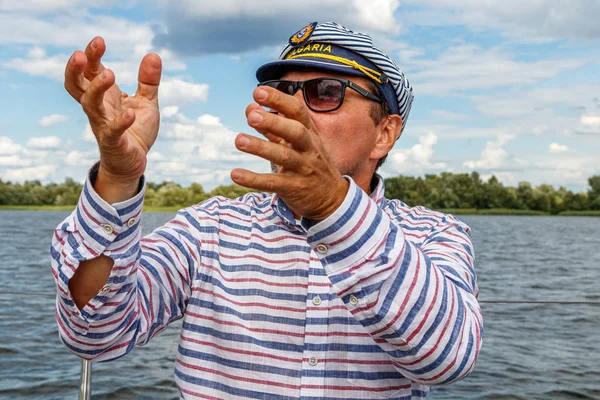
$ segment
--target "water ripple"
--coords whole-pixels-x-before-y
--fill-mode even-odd
[[[600,348],[599,323],[600,305],[486,304],[482,305],[485,329],[484,345],[474,372],[464,380],[447,387],[433,387],[430,399],[482,399],[491,400],[600,399]],[[600,219],[590,218],[509,217],[480,216],[463,218],[472,228],[478,263],[477,268],[482,300],[600,301],[600,283],[598,279],[600,252]],[[77,398],[81,360],[68,352],[59,340],[55,321],[54,298],[0,294],[0,399],[64,399]],[[0,211],[3,222],[0,227],[3,240],[0,246],[0,291],[53,293],[55,289],[50,272],[48,248],[53,229],[68,214],[63,212]],[[93,399],[179,399],[178,392],[173,383],[173,370],[181,321],[177,321],[148,345],[115,362],[93,364]],[[145,214],[144,229],[146,233],[171,218],[172,214]]]

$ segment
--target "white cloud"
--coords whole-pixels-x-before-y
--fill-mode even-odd
[[[64,115],[55,114],[51,114],[53,115],[43,117],[39,122],[39,126],[46,128],[65,122],[69,119],[69,117]]]
[[[433,147],[437,143],[438,137],[434,133],[430,132],[419,137],[419,143],[414,145],[409,149],[395,149],[390,152],[388,158],[389,161],[384,164],[382,168],[384,172],[392,175],[414,173],[422,173],[427,171],[445,169],[448,164],[441,162],[436,162],[432,161],[433,155]]]
[[[582,115],[580,119],[580,126],[579,131],[585,133],[600,134],[600,115]]]
[[[46,53],[44,49],[41,47],[36,46],[32,48],[27,52],[27,57],[31,59],[42,59],[46,57]]]
[[[164,118],[170,118],[178,114],[179,112],[179,107],[177,106],[168,106],[161,109],[161,116]]]
[[[466,114],[463,114],[449,111],[445,110],[432,110],[428,112],[434,117],[438,119],[449,121],[464,121],[472,119],[472,117]]]
[[[484,128],[477,126],[464,126],[460,124],[442,123],[435,121],[431,121],[431,119],[424,120],[418,120],[410,121],[409,126],[402,136],[420,137],[431,133],[435,134],[438,138],[445,140],[458,139],[488,139],[504,133],[504,129],[498,127]]]
[[[554,142],[549,145],[549,152],[552,153],[561,153],[566,152],[569,150],[568,146],[564,145],[561,145],[557,143]]]
[[[87,151],[88,152],[83,152],[72,150],[66,156],[63,161],[65,165],[78,167],[82,166],[86,166],[91,167],[94,163],[94,162],[98,160],[99,154],[97,150]]]
[[[577,68],[585,64],[586,60],[554,60],[550,59],[531,62],[515,61],[500,47],[486,49],[473,45],[462,45],[449,48],[436,59],[413,59],[411,67],[417,70],[410,73],[409,79],[418,90],[418,94],[430,94],[435,95],[455,93],[461,93],[467,90],[485,89],[534,84],[554,77],[566,70]]]
[[[523,90],[493,94],[485,96],[470,96],[469,99],[475,103],[478,110],[484,114],[490,116],[506,118],[510,118],[533,115],[546,112],[552,107],[559,107],[565,109],[577,107],[582,107],[586,109],[595,109],[594,99],[600,91],[600,84],[574,84],[566,88],[562,86],[546,88],[538,88],[530,90]],[[552,125],[547,123],[544,125]]]
[[[31,148],[44,149],[54,149],[59,146],[61,142],[60,138],[53,136],[49,136],[45,137],[35,137],[28,139],[27,146]]]
[[[372,0],[368,1],[360,0],[352,0],[352,4],[356,10],[357,22],[359,26],[367,27],[377,31],[381,31],[391,33],[397,33],[399,30],[399,25],[394,17],[394,13],[400,4],[400,0]]]
[[[395,40],[388,39],[391,43],[387,45],[384,44],[381,48],[390,48],[388,55],[392,56],[391,44],[393,44],[394,51],[397,55],[400,61],[400,65],[403,65],[406,73],[407,68],[412,68],[412,64],[414,59],[425,54],[425,50],[422,48],[414,47],[406,43]],[[378,44],[381,38],[378,37]]]
[[[152,150],[148,153],[147,159],[150,161],[163,161],[167,160],[167,157],[158,151]]]
[[[21,156],[13,155],[9,155],[11,156],[0,156],[0,166],[5,167],[16,167],[27,166],[31,165],[31,161],[23,159]]]
[[[166,21],[162,31],[155,36],[153,43],[160,48],[168,48],[178,54],[194,55],[213,54],[236,54],[272,46],[279,46],[296,31],[315,19],[315,10],[318,9],[319,21],[335,21],[354,30],[375,33],[397,34],[401,26],[395,17],[400,0],[373,0],[369,1],[357,0],[330,0],[326,2],[319,0],[307,0],[299,2],[291,2],[271,0],[242,1],[238,0],[206,0],[201,2],[190,0],[174,2],[159,0],[165,7]]]
[[[185,115],[181,113],[178,106],[168,106],[162,108],[161,113],[162,122],[177,123],[187,125],[193,122],[188,119]]]
[[[222,125],[220,118],[212,115],[206,114],[199,116],[196,120],[198,124],[206,126],[215,127],[221,127]]]
[[[46,2],[34,1],[15,2],[10,4],[1,3],[0,8],[15,12],[0,12],[0,45],[32,45],[24,57],[17,57],[0,63],[4,68],[16,70],[35,76],[42,76],[61,82],[64,78],[64,71],[67,60],[75,49],[83,50],[94,37],[101,36],[105,39],[107,50],[103,60],[106,66],[115,70],[118,84],[137,85],[137,73],[140,61],[145,54],[155,50],[162,58],[164,71],[178,71],[186,69],[186,65],[171,50],[153,47],[152,43],[157,22],[138,23],[128,19],[102,15],[90,12],[83,5],[87,3],[82,1],[59,0]],[[105,0],[99,3],[94,3],[94,9],[113,6],[126,7],[134,1],[123,2]],[[62,53],[47,55],[44,45],[62,49]],[[49,13],[43,18],[35,13]]]
[[[538,154],[540,155],[532,154],[530,157],[530,164],[528,172],[524,179],[536,184],[548,183],[556,186],[563,185],[568,185],[577,186],[583,189],[587,186],[587,179],[592,176],[600,173],[596,156],[589,154],[569,152],[549,155]]]
[[[462,165],[470,169],[496,169],[502,167],[508,156],[507,152],[502,148],[506,143],[514,138],[514,136],[509,134],[500,134],[495,142],[491,141],[487,142],[481,154],[481,158],[478,160],[465,161]]]
[[[237,133],[226,127],[217,116],[205,114],[194,119],[190,119],[176,112],[175,108],[169,108],[169,117],[164,120],[157,141],[149,154],[147,171],[148,179],[153,181],[172,180],[184,183],[195,181],[202,184],[207,190],[219,184],[230,184],[229,172],[243,162],[244,167],[257,172],[268,172],[269,163],[256,157],[241,152],[235,148],[234,141]]]
[[[72,7],[77,6],[82,0],[54,0],[50,1],[28,0],[3,0],[0,4],[0,11],[12,12],[17,11],[25,11],[31,13],[44,13],[60,11]]]
[[[126,85],[132,85],[137,88],[138,80],[138,74],[140,63],[145,54],[153,50],[150,45],[135,46],[133,54],[129,57],[118,60],[106,60],[104,63],[106,67],[114,72],[116,83],[121,86]],[[158,52],[162,60],[163,71],[176,71],[185,70],[186,66],[174,56],[171,52],[166,50]],[[161,85],[174,78],[163,75],[161,81]]]
[[[0,155],[12,155],[20,153],[22,149],[21,145],[14,142],[11,138],[5,137],[0,137]]]
[[[153,37],[153,33],[150,23],[138,23],[127,19],[88,13],[82,10],[77,13],[59,13],[50,17],[42,18],[30,13],[0,13],[0,44],[15,44],[24,45],[66,47],[73,50],[77,48],[83,49],[95,36],[103,36],[107,45],[108,57],[114,57],[129,58],[133,49],[138,45],[143,44],[150,45]],[[68,56],[63,60],[66,62]]]
[[[86,123],[84,130],[81,135],[81,137],[84,141],[88,143],[92,143],[96,144],[97,143],[96,138],[89,123]]]
[[[592,115],[582,115],[581,120],[581,124],[587,126],[595,127],[599,127],[600,125],[600,116]]]
[[[262,19],[266,17],[279,18],[283,16],[294,16],[298,20],[297,25],[298,30],[305,22],[314,20],[314,10],[319,8],[319,21],[336,20],[348,20],[363,28],[369,28],[376,31],[397,32],[399,24],[394,17],[394,13],[400,4],[400,0],[373,0],[369,1],[357,0],[330,0],[325,3],[320,0],[307,0],[300,2],[288,2],[273,0],[257,0],[250,2],[242,0],[207,0],[200,2],[192,0],[183,0],[175,3],[165,0],[158,1],[184,15],[189,19],[202,19],[207,18],[223,20],[243,18],[247,21],[255,19]],[[294,27],[288,34],[293,34]],[[330,18],[337,15],[339,18]]]
[[[466,25],[475,31],[488,30],[499,30],[511,39],[528,43],[564,39],[594,39],[600,37],[600,26],[592,16],[600,14],[600,5],[597,1],[581,0],[572,0],[567,4],[560,0],[532,0],[525,2],[518,0],[490,1],[469,0],[404,0],[403,4],[417,5],[418,11],[409,11],[405,13],[406,21],[412,25],[441,26],[447,26]]]
[[[493,175],[502,183],[507,186],[517,186],[519,181],[516,177],[514,173],[508,172],[500,172],[496,171],[488,174],[481,174],[480,179],[486,183]]]
[[[44,180],[56,171],[57,167],[56,165],[42,165],[38,166],[16,169],[11,169],[5,170],[2,175],[2,179],[7,180],[15,181],[40,180]]]
[[[7,69],[11,69],[23,72],[33,76],[41,76],[55,80],[60,81],[64,80],[64,74],[65,66],[69,56],[63,55],[56,55],[49,57],[45,57],[38,58],[39,54],[34,54],[34,58],[16,58],[0,64]]]
[[[65,67],[70,55],[64,54],[58,54],[51,56],[47,56],[41,52],[42,48],[37,47],[28,52],[28,58],[15,58],[7,61],[0,64],[6,68],[15,70],[26,73],[33,76],[42,76],[57,81],[63,81]],[[121,86],[124,85],[132,85],[137,86],[138,71],[140,62],[143,55],[136,59],[129,57],[124,60],[112,60],[108,59],[103,61],[106,67],[114,72],[116,83]],[[162,65],[164,70],[180,70],[185,69],[185,65],[174,59],[172,59]],[[172,80],[181,81],[177,79],[163,76],[161,85]]]
[[[159,96],[161,103],[171,105],[175,104],[188,103],[198,101],[208,101],[208,94],[209,84],[200,84],[189,82],[176,78],[164,78],[159,87]]]

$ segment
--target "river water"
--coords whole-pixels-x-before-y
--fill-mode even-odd
[[[463,381],[446,387],[433,387],[430,399],[600,399],[600,304],[565,305],[505,304],[487,303],[498,300],[521,301],[567,301],[600,302],[600,218],[570,217],[513,217],[474,216],[461,218],[472,227],[485,328],[484,343],[475,371]],[[77,399],[81,361],[67,350],[58,339],[54,313],[54,297],[18,293],[25,292],[53,294],[55,289],[49,266],[49,245],[53,230],[66,216],[67,212],[25,211],[0,211],[0,375],[0,399]],[[178,399],[178,392],[173,383],[173,368],[181,324],[179,320],[145,347],[139,347],[124,358],[111,362],[93,364],[93,399]],[[148,232],[171,218],[172,213],[149,213],[144,216],[144,231]]]

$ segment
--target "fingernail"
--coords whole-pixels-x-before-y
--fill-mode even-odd
[[[255,111],[256,112],[251,112],[248,119],[250,123],[255,124],[260,123],[263,119],[262,115],[259,113]]]
[[[264,90],[259,88],[260,89],[257,89],[255,94],[257,99],[260,100],[265,100],[268,96],[268,92]]]
[[[105,77],[105,72],[103,72],[99,75],[99,79],[102,80],[104,80],[106,76]]]
[[[238,140],[238,144],[242,147],[246,147],[250,144],[250,140],[249,138],[245,136],[240,136]]]
[[[242,178],[242,174],[238,171],[232,171],[231,175],[232,179],[236,180],[240,180]]]
[[[92,49],[96,49],[97,45],[97,41],[95,38],[91,43],[91,47]]]

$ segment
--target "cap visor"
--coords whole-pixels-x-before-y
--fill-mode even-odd
[[[269,80],[278,79],[286,72],[290,70],[300,70],[304,69],[311,70],[320,70],[334,72],[347,75],[364,76],[364,74],[350,66],[314,59],[305,58],[301,59],[282,60],[266,64],[260,67],[256,72],[256,76],[259,82],[263,82]]]

